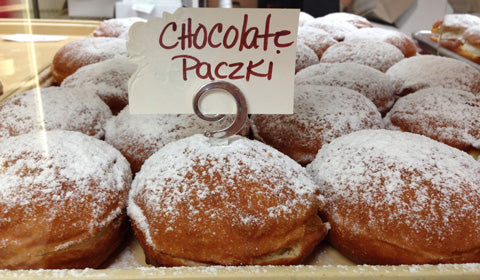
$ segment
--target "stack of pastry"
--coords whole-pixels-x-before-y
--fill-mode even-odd
[[[450,14],[441,19],[437,20],[433,25],[431,29],[432,35],[430,38],[433,41],[438,42],[440,46],[459,54],[475,62],[480,63],[480,17],[469,14]]]

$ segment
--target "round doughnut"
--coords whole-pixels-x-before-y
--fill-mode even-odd
[[[319,58],[315,52],[308,46],[302,41],[298,41],[296,47],[296,54],[295,71],[296,73],[301,70],[309,66],[314,64],[319,63]]]
[[[469,91],[475,94],[480,94],[480,72],[473,67],[464,62],[452,58],[429,55],[420,55],[402,60],[387,70],[386,74],[390,76],[397,81],[397,94],[403,96],[424,88],[441,86],[447,88],[454,88]]]
[[[66,77],[72,74],[81,67],[108,59],[120,56],[127,57],[126,40],[121,38],[101,37],[87,37],[68,42],[57,51],[52,62],[52,74],[55,81],[59,86]]]
[[[110,110],[106,104],[96,95],[72,88],[49,87],[36,89],[17,94],[5,100],[0,103],[0,137],[15,136],[42,129],[49,130],[59,129],[77,131],[93,136],[100,139],[104,138],[104,127],[106,122],[112,115]]]
[[[336,139],[329,144],[322,147],[314,161],[307,168],[313,179],[320,185],[321,191],[327,201],[325,208],[321,212],[321,217],[332,225],[327,239],[341,253],[357,263],[383,265],[457,263],[478,263],[480,259],[480,163],[464,152],[424,136],[405,132],[385,130],[362,130]]]
[[[315,18],[311,15],[305,12],[301,11],[300,10],[299,17],[299,27],[304,25],[305,23],[306,22],[313,19]]]
[[[464,43],[457,49],[457,53],[469,59],[470,60],[480,64],[480,25],[474,26],[469,28],[463,33],[462,38]]]
[[[308,176],[303,168],[287,157],[276,150],[259,142],[240,137],[231,140],[226,144],[220,144],[201,135],[195,135],[166,145],[147,160],[133,182],[127,210],[135,233],[145,253],[147,263],[157,266],[198,265],[261,265],[274,264],[279,265],[300,263],[326,235],[327,227],[317,215],[317,211],[323,207],[323,198],[317,195],[317,187]]]
[[[130,163],[133,172],[138,172],[146,159],[168,143],[177,140],[190,136],[194,134],[202,133],[206,130],[212,130],[222,128],[233,122],[234,116],[230,115],[218,122],[211,122],[205,121],[194,115],[188,115],[184,114],[178,115],[173,114],[161,115],[144,115],[130,114],[128,105],[116,116],[108,121],[105,128],[105,140],[120,151]],[[239,132],[240,135],[247,136],[250,130],[250,125],[248,122],[243,129]]]
[[[343,41],[347,35],[353,32],[358,29],[354,25],[348,22],[344,21],[337,21],[331,20],[327,18],[321,17],[305,22],[304,26],[307,26],[316,28],[321,29],[325,31],[331,35],[336,41]]]
[[[128,33],[130,27],[136,22],[144,22],[147,20],[142,18],[136,17],[129,17],[127,18],[115,18],[109,19],[102,21],[98,27],[93,31],[93,36],[98,37],[114,37],[125,38]]]
[[[126,209],[129,188],[131,183],[131,174],[128,163],[119,152],[105,142],[78,132],[56,130],[43,133],[38,132],[0,139],[0,161],[2,165],[0,172],[0,250],[0,269],[46,269],[97,268],[114,252],[121,242],[128,228]]]
[[[312,161],[320,148],[325,144],[336,138],[354,131],[363,129],[382,128],[383,126],[381,115],[374,104],[368,98],[353,90],[341,87],[310,85],[300,85],[295,88],[294,115],[252,115],[251,119],[253,124],[252,129],[255,138],[277,149],[302,165],[306,165]]]
[[[304,43],[314,51],[319,58],[323,56],[322,55],[328,48],[337,43],[337,41],[332,38],[327,32],[321,29],[305,26],[303,27],[299,27],[297,36],[298,40]]]
[[[412,39],[405,34],[401,32],[396,30],[388,29],[373,27],[374,28],[367,28],[357,29],[353,32],[349,33],[345,38],[345,41],[355,40],[362,39],[368,39],[372,40],[385,42],[391,44],[396,47],[402,52],[405,57],[410,57],[415,56],[417,52],[415,44]]]
[[[472,95],[472,93],[461,90],[437,87],[433,87],[420,90],[399,99],[385,118],[386,128],[401,130],[423,135],[465,151],[475,149],[480,151],[480,97]]]
[[[372,101],[383,115],[392,107],[395,101],[395,89],[394,84],[390,78],[386,74],[368,66],[355,63],[345,62],[347,63],[321,63],[310,66],[297,73],[295,77],[295,86],[306,85],[318,85],[344,87],[354,90],[362,94]]]
[[[372,67],[380,71],[385,72],[392,66],[404,58],[403,54],[399,49],[392,45],[385,42],[366,39],[360,39],[356,40],[352,40],[341,42],[332,46],[325,51],[320,60],[322,62],[332,63],[347,62],[354,62]]]
[[[92,92],[99,96],[110,108],[113,114],[118,114],[128,103],[128,81],[135,71],[138,66],[125,57],[119,57],[106,60],[96,63],[84,66],[68,77],[61,83],[61,87],[70,88],[76,88],[86,92]]]
[[[362,16],[350,13],[344,12],[335,12],[326,15],[322,17],[323,19],[336,22],[347,22],[353,25],[357,28],[372,28],[373,26],[369,20]]]

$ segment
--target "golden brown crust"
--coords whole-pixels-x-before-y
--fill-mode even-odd
[[[113,221],[101,231],[94,236],[90,237],[86,236],[77,236],[72,239],[72,245],[59,249],[55,248],[59,243],[49,243],[50,241],[46,240],[45,229],[40,230],[45,240],[38,239],[30,241],[22,246],[11,246],[8,251],[2,250],[2,254],[0,254],[1,269],[67,269],[90,268],[97,268],[116,250],[122,241],[128,229],[128,220],[125,214]],[[37,235],[30,232],[30,237]],[[16,240],[18,240],[18,236],[15,236]]]
[[[203,133],[206,130],[214,130],[225,126],[233,121],[233,115],[229,115],[220,121],[215,123],[203,121],[195,115],[188,115],[184,114],[176,115],[137,115],[129,113],[129,107],[127,106],[114,118],[107,124],[105,141],[119,150],[126,158],[130,164],[131,168],[134,173],[138,172],[145,161],[147,159],[167,143],[195,134]],[[238,133],[237,135],[248,136],[250,131],[250,123],[248,120],[244,127]]]
[[[455,88],[471,92],[477,96],[480,91],[480,73],[472,66],[465,62],[451,58],[431,55],[421,55],[402,60],[387,70],[387,74],[397,81],[397,95],[404,96],[416,91],[424,88],[441,86],[447,88]]]
[[[313,250],[317,243],[325,236],[326,227],[317,215],[317,210],[323,206],[316,193],[316,187],[299,165],[277,151],[259,142],[240,138],[228,146],[212,146],[204,136],[196,135],[167,145],[147,160],[135,179],[130,196],[128,209],[134,231],[147,256],[149,264],[165,266],[202,264],[237,265],[262,264],[283,264],[298,263]],[[169,162],[175,162],[176,168],[167,172],[160,171],[169,166]],[[297,248],[293,254],[289,253],[276,258],[279,252],[288,252],[292,246]],[[151,177],[156,184],[145,184]],[[253,165],[245,165],[248,161]]]
[[[336,140],[319,152],[316,159],[308,168],[315,181],[321,184],[321,191],[327,200],[326,206],[321,212],[321,217],[330,222],[331,228],[327,238],[342,254],[359,263],[388,265],[409,264],[464,263],[480,261],[480,240],[479,236],[480,212],[480,193],[478,192],[480,175],[480,163],[465,153],[441,143],[419,135],[397,131],[379,130],[365,130],[350,134]]]
[[[441,18],[434,22],[433,26],[432,24],[431,32],[435,34],[439,34],[441,33],[441,29],[443,21],[443,18]]]
[[[223,265],[290,265],[299,264],[308,257],[318,243],[327,235],[328,229],[318,216],[314,215],[307,223],[294,230],[294,234],[299,240],[290,240],[291,238],[285,238],[290,244],[271,253],[263,255],[248,258],[218,262],[202,262],[197,260],[201,256],[195,255],[193,259],[183,258],[177,257],[163,253],[159,250],[151,246],[146,242],[144,237],[140,230],[136,227],[133,221],[132,226],[145,253],[146,263],[156,266],[200,266],[220,264]],[[268,242],[280,242],[283,240],[277,239],[273,240],[269,239]],[[257,244],[261,244],[260,240]]]
[[[125,18],[114,18],[102,21],[98,27],[93,31],[92,35],[96,37],[125,37],[127,34],[132,24],[139,21],[146,21],[145,19],[136,17],[129,17]]]
[[[480,99],[471,93],[466,91],[437,87],[430,87],[415,92],[399,99],[384,119],[385,125],[388,128],[420,134],[444,143],[464,151],[480,148],[480,125],[476,120],[480,118]]]
[[[57,51],[53,59],[51,69],[53,77],[57,85],[60,85],[64,79],[72,74],[77,70],[83,66],[99,62],[111,58],[119,56],[127,56],[126,45],[125,39],[105,37],[88,37],[86,38],[78,39],[67,43]]]
[[[304,84],[296,86],[294,114],[290,115],[252,115],[254,137],[259,140],[272,146],[293,159],[304,167],[313,160],[321,147],[336,138],[357,130],[383,127],[381,115],[376,106],[365,96],[351,89],[339,86],[327,86],[312,84]]]
[[[118,152],[104,142],[77,132],[61,131],[49,131],[44,134],[30,134],[2,139],[2,145],[9,146],[0,152],[4,165],[0,172],[0,178],[3,187],[0,205],[0,268],[15,269],[63,268],[74,268],[97,267],[108,258],[121,242],[128,226],[125,211],[128,190],[131,180],[131,173],[127,162]],[[47,160],[41,142],[47,138],[49,155]]]
[[[412,39],[408,36],[400,31],[375,27],[374,27],[372,28],[366,28],[358,29],[353,32],[348,34],[345,38],[346,41],[362,39],[376,40],[386,42],[398,48],[403,54],[406,58],[411,57],[416,55],[417,51],[416,46]]]
[[[417,54],[417,49],[413,40],[408,37],[408,36],[404,34],[399,32],[399,34],[397,34],[397,37],[385,38],[385,42],[389,43],[395,46],[402,51],[402,52],[406,58],[414,56]]]
[[[340,226],[333,222],[327,238],[330,243],[345,256],[351,260],[358,263],[376,265],[423,264],[454,263],[460,263],[477,262],[480,254],[480,248],[478,247],[471,249],[461,250],[466,247],[463,238],[468,238],[466,233],[465,236],[459,236],[458,241],[453,242],[446,248],[442,248],[442,244],[441,240],[435,240],[439,246],[433,250],[423,245],[421,240],[428,240],[432,238],[428,234],[422,233],[416,236],[415,240],[411,240],[409,245],[406,244],[401,232],[410,231],[406,228],[400,227],[381,235],[367,231],[356,231],[346,230],[344,226]],[[379,216],[387,216],[391,213],[385,212],[377,212]],[[341,212],[336,215],[347,215]],[[330,217],[324,216],[325,220]]]

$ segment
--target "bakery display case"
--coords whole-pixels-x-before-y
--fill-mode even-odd
[[[138,59],[129,58],[134,47],[128,45],[132,25],[147,26],[144,18],[52,19],[0,18],[0,79],[3,88],[0,105],[0,279],[378,279],[478,279],[480,275],[480,204],[480,116],[479,17],[468,13],[449,13],[412,34],[357,14],[338,12],[316,17],[301,11],[295,38],[294,97],[293,114],[248,114],[244,111],[245,123],[225,140],[211,137],[217,130],[239,120],[230,114],[220,121],[208,122],[197,114],[132,114],[129,107],[129,79],[140,74]],[[211,28],[208,44],[213,45],[222,27]],[[221,62],[213,72],[222,77]],[[245,103],[237,103],[238,116]],[[166,47],[175,45],[166,39]],[[176,31],[176,24],[167,26]]]

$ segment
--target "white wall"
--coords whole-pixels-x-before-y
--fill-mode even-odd
[[[430,30],[432,26],[435,21],[441,18],[447,13],[452,13],[453,11],[452,7],[447,3],[447,0],[418,0],[395,22],[395,26],[403,32],[409,35],[416,31],[423,30]]]

